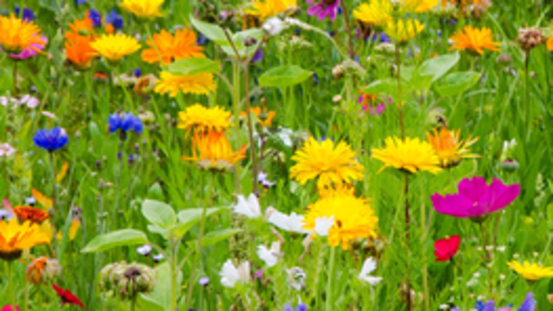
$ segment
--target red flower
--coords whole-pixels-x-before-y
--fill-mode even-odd
[[[62,305],[67,304],[65,303],[73,304],[79,306],[84,309],[85,309],[85,307],[78,297],[75,296],[71,291],[63,289],[54,284],[52,284],[53,289],[55,290],[60,297],[62,301]]]
[[[440,239],[435,242],[434,245],[435,250],[434,254],[436,257],[436,262],[448,261],[457,253],[460,243],[460,236],[455,235],[448,238]]]
[[[7,305],[5,306],[1,309],[0,310],[1,311],[20,311],[20,308],[17,306],[11,305]]]

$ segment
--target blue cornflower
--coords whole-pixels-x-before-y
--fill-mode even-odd
[[[305,304],[299,303],[295,309],[293,309],[290,305],[286,304],[284,307],[285,309],[283,310],[288,311],[307,311],[307,306]]]
[[[134,76],[138,78],[142,76],[142,73],[141,68],[137,68],[132,71],[134,75]]]
[[[141,134],[143,130],[143,125],[141,119],[135,116],[131,113],[127,113],[122,116],[119,114],[114,114],[109,116],[108,122],[110,133],[112,133],[118,130],[125,132],[132,130],[139,134]]]
[[[205,37],[201,32],[198,32],[197,40],[196,41],[197,45],[204,45],[210,42],[209,38]]]
[[[262,49],[258,49],[252,58],[251,61],[254,62],[260,62],[262,61],[264,57],[264,53],[263,53]]]
[[[38,130],[33,138],[34,141],[37,146],[46,150],[52,152],[64,147],[68,141],[68,137],[64,129],[59,127],[55,127],[51,130],[45,129]]]
[[[81,5],[86,4],[87,1],[85,0],[75,0],[75,5]]]
[[[93,9],[90,9],[87,17],[91,19],[94,27],[100,27],[102,24],[102,19],[100,14],[97,10]]]
[[[23,20],[27,22],[33,21],[35,18],[34,12],[30,9],[26,8],[23,8],[22,19]],[[19,16],[20,12],[20,8],[18,7],[16,7],[14,11],[15,11],[15,15]]]
[[[124,22],[123,17],[116,12],[115,9],[111,9],[113,10],[110,12],[106,18],[106,24],[111,24],[116,30],[121,29],[124,27]]]
[[[534,311],[537,303],[536,302],[533,298],[533,293],[528,293],[525,300],[524,301],[518,310],[519,311]],[[493,301],[489,301],[484,304],[483,302],[479,301],[478,300],[476,306],[475,304],[475,309],[478,311],[496,311],[495,304]],[[512,308],[512,304],[509,304],[507,308]]]

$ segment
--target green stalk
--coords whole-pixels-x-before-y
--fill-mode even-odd
[[[235,150],[238,150],[239,146],[239,132],[240,124],[239,120],[240,108],[240,69],[239,64],[237,59],[233,63],[233,110],[235,126]],[[235,180],[235,192],[240,193],[241,186],[240,181],[240,174],[241,168],[239,162],[235,166],[234,174]]]
[[[486,266],[488,274],[489,297],[491,300],[493,293],[492,270],[489,264],[490,264],[490,257],[487,250],[486,249],[486,236],[484,227],[483,223],[479,223],[480,228],[483,247],[484,256],[484,260],[483,261]]]
[[[116,180],[116,193],[114,211],[115,215],[114,221],[112,224],[112,231],[114,231],[118,228],[119,220],[119,214],[118,210],[120,198],[120,188],[121,178],[123,167],[124,156],[123,151],[123,144],[126,137],[126,133],[120,129],[120,135],[118,153],[120,155],[119,164],[119,169],[117,173]]]
[[[254,194],[257,194],[257,180],[258,170],[256,154],[256,145],[253,136],[253,130],[251,112],[251,106],[249,92],[249,62],[245,64],[244,73],[244,84],[246,99],[247,122],[248,132],[250,147],[250,155],[252,159],[252,163],[253,185],[252,190]]]
[[[177,250],[179,242],[175,241],[171,238],[169,242],[170,246],[170,258],[169,258],[171,274],[171,306],[170,310],[176,310],[177,306],[177,281],[178,275],[177,262],[178,252]],[[188,306],[187,308],[184,310],[188,310]],[[188,305],[188,298],[187,303]]]
[[[330,255],[329,261],[330,259],[329,268],[327,282],[326,293],[325,310],[328,311],[333,311],[333,305],[332,284],[334,280],[333,277],[334,273],[335,259],[335,247],[330,246]]]
[[[13,92],[12,97],[17,97],[17,60],[14,60],[13,71],[12,70],[13,76]],[[20,10],[23,11],[23,9]]]
[[[61,209],[57,206],[56,201],[56,174],[54,156],[54,152],[49,150],[50,167],[53,185],[52,188],[52,204],[54,211],[55,215],[57,210],[57,214],[61,213]]]
[[[14,295],[14,291],[13,293],[14,288],[12,283],[13,283],[12,264],[12,260],[8,260],[7,263],[7,272],[8,280],[7,291],[6,291],[8,294],[8,300],[15,300]]]

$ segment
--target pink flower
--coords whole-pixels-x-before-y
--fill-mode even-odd
[[[10,144],[6,143],[2,144],[0,144],[0,157],[9,156],[15,152],[16,151]]]
[[[503,184],[501,180],[495,178],[491,184],[487,185],[483,177],[474,177],[472,180],[467,178],[461,181],[458,186],[458,194],[448,195],[444,197],[437,193],[431,197],[434,209],[439,213],[461,218],[469,218],[480,223],[486,215],[502,209],[514,201],[518,196],[520,192],[520,188],[519,184],[508,186]]]
[[[20,102],[21,106],[22,105],[26,104],[28,108],[32,108],[31,109],[38,107],[40,103],[38,99],[28,94],[21,97]]]
[[[434,245],[435,250],[434,254],[436,257],[435,262],[441,262],[450,260],[458,251],[460,243],[460,236],[455,235],[448,238],[440,239],[435,242]]]
[[[336,17],[336,12],[337,14],[339,3],[340,5],[340,0],[306,0],[310,6],[308,10],[307,9],[307,14],[311,16],[317,16],[320,21],[324,20],[328,16],[330,20],[334,21]]]
[[[1,309],[0,310],[1,311],[20,311],[20,308],[17,306],[11,305],[7,305],[5,306]]]
[[[40,38],[43,42],[43,44],[30,44],[33,46],[35,49],[31,49],[33,48],[28,48],[22,51],[21,53],[17,54],[10,54],[10,58],[18,60],[24,60],[35,56],[39,53],[35,50],[36,49],[37,49],[41,51],[43,50],[45,46],[48,42],[48,39],[44,36]]]

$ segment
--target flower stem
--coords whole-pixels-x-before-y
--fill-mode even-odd
[[[253,193],[257,194],[257,179],[258,175],[257,173],[258,169],[255,149],[256,145],[254,141],[253,135],[253,131],[251,113],[251,106],[249,92],[249,62],[245,64],[244,73],[244,84],[246,99],[247,122],[249,139],[250,143],[250,155],[252,159],[253,188]]]
[[[404,119],[403,112],[402,94],[401,83],[401,71],[400,67],[401,61],[401,57],[398,45],[396,42],[395,49],[397,73],[397,95],[399,114],[399,122],[402,140],[405,140]]]
[[[407,296],[406,294],[407,300],[407,310],[410,311],[412,307],[411,296],[410,272],[409,257],[410,259],[410,215],[408,194],[409,190],[409,177],[408,173],[404,173],[405,179],[404,193],[405,199],[405,235],[407,252],[406,271],[406,278],[407,278],[406,282]]]
[[[170,259],[169,257],[171,276],[171,306],[170,310],[176,310],[177,306],[177,284],[178,272],[177,265],[178,249],[179,241],[175,241],[171,238],[169,242],[170,246]],[[184,309],[188,311],[188,306]],[[189,301],[187,298],[187,305]]]
[[[493,291],[492,270],[490,264],[491,264],[490,259],[490,255],[487,250],[486,247],[487,242],[486,241],[486,236],[484,227],[483,223],[480,223],[479,226],[480,228],[483,247],[484,259],[483,261],[487,268],[488,276],[489,296],[490,300],[492,298],[493,292]]]
[[[333,277],[334,273],[335,257],[335,247],[330,246],[329,265],[328,275],[327,282],[326,292],[325,311],[333,311],[333,304],[332,285],[334,281]]]
[[[52,213],[55,213],[60,214],[61,212],[60,208],[57,206],[56,197],[56,172],[55,167],[54,154],[53,152],[49,152],[50,166],[51,173],[53,186],[52,187],[52,205],[54,212]]]
[[[8,261],[7,262],[7,274],[8,280],[7,291],[6,291],[8,294],[8,300],[15,300],[13,291],[14,289],[13,284],[12,265],[12,261],[10,260]]]
[[[14,60],[13,71],[12,70],[13,78],[13,92],[12,97],[17,97],[17,62],[18,64],[17,60]]]
[[[237,59],[233,63],[233,110],[235,126],[235,146],[237,151],[239,147],[239,130],[240,124],[239,120],[240,108],[240,69],[239,64]],[[234,172],[235,182],[235,192],[240,193],[241,186],[240,173],[240,162],[237,162],[235,166]]]
[[[204,234],[206,222],[207,210],[208,206],[212,205],[211,203],[212,191],[215,178],[213,174],[209,174],[209,181],[207,189],[206,197],[206,201],[204,205],[201,217],[200,224],[200,229],[199,236],[197,242],[197,248],[195,261],[193,263],[188,286],[188,290],[186,302],[186,306],[184,310],[188,310],[190,305],[190,301],[192,296],[192,291],[195,284],[194,280],[196,267],[199,266],[201,270],[201,257],[202,241]]]
[[[119,141],[118,155],[120,156],[119,163],[119,167],[116,178],[116,193],[114,211],[115,215],[114,216],[114,221],[112,225],[112,231],[114,231],[118,228],[119,222],[119,212],[118,210],[120,198],[120,188],[121,178],[123,167],[123,157],[124,159],[123,151],[123,147],[124,139],[125,134],[121,134]],[[121,133],[125,133],[121,130],[120,129]]]
[[[532,106],[529,100],[529,69],[530,51],[526,51],[525,54],[525,97],[524,104],[526,107],[526,115],[528,132],[528,136],[531,130],[532,124]]]

